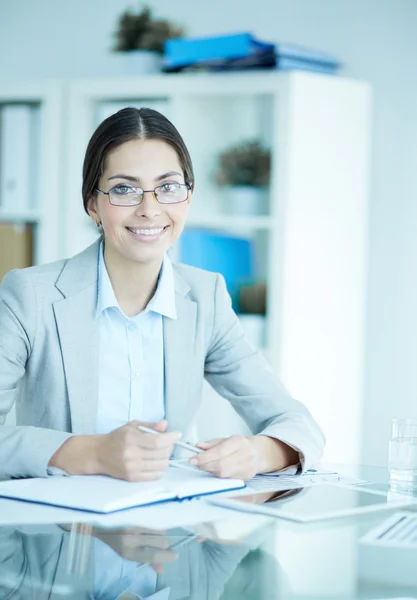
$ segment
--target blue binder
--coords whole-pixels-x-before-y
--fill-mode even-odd
[[[179,250],[179,260],[186,264],[214,272],[220,272],[225,279],[227,288],[233,299],[241,283],[252,281],[254,277],[254,259],[253,245],[250,239],[225,234],[211,230],[193,228],[184,230],[180,239]],[[237,303],[233,302],[235,309]]]
[[[300,70],[309,71],[332,75],[336,74],[337,66],[334,66],[329,63],[325,63],[315,62],[307,60],[294,58],[285,56],[278,56],[276,62],[276,68],[279,70]]]
[[[178,67],[208,61],[236,58],[240,58],[274,49],[274,45],[261,42],[257,40],[249,33],[240,33],[238,34],[226,35],[214,37],[200,38],[180,38],[167,40],[164,45],[164,67]]]
[[[340,66],[340,61],[333,56],[324,52],[317,50],[301,46],[297,44],[280,43],[276,45],[276,57],[283,59],[293,59],[299,61],[304,61],[336,68]]]

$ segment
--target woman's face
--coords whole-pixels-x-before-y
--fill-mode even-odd
[[[166,250],[170,248],[178,238],[184,227],[191,197],[191,191],[186,202],[174,204],[159,204],[152,193],[145,193],[140,205],[125,207],[111,205],[107,195],[99,194],[89,204],[89,212],[93,219],[102,223],[106,244],[106,251],[130,261],[143,263],[162,262]],[[118,147],[107,156],[105,168],[98,185],[99,189],[107,192],[114,187],[122,184],[139,187],[144,190],[152,190],[156,187],[171,182],[185,184],[184,175],[176,151],[168,144],[160,140],[131,140]]]

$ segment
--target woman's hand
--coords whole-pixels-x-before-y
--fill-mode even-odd
[[[92,534],[114,550],[119,556],[132,562],[145,563],[149,563],[157,573],[162,573],[164,564],[177,560],[178,554],[174,551],[170,549],[170,541],[166,535],[166,531],[155,531],[139,527],[133,527],[117,530],[100,529],[95,527],[93,529]]]
[[[168,421],[162,421],[156,424],[143,423],[133,421],[99,438],[96,450],[97,472],[130,481],[149,481],[159,479],[169,465],[169,459],[173,451],[174,443],[181,437],[178,432],[165,433]],[[137,427],[142,424],[161,432],[157,435],[143,432]]]
[[[174,444],[180,437],[179,432],[166,432],[168,422],[164,420],[158,423],[142,423],[138,421],[133,421],[107,434],[88,436],[75,436],[67,440],[51,458],[49,465],[60,468],[70,474],[102,474],[129,481],[149,481],[159,479],[168,467]],[[158,435],[142,432],[137,427],[142,424],[158,431]]]
[[[189,463],[218,477],[225,478],[235,478],[249,480],[257,474],[280,470],[288,466],[299,462],[299,455],[295,450],[280,440],[262,435],[248,436],[235,435],[227,438],[220,438],[205,442],[201,442],[196,445],[206,451],[190,458]]]
[[[206,442],[200,442],[196,446],[206,451],[192,457],[189,461],[189,463],[218,477],[225,478],[236,478],[245,480],[249,480],[257,473],[258,461],[256,446],[253,441],[253,437],[247,437],[239,435],[235,435],[227,438],[219,438]]]

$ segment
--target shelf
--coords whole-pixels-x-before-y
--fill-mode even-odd
[[[40,219],[39,213],[32,211],[15,212],[5,211],[4,212],[0,210],[0,223],[6,222],[25,223],[37,223]]]
[[[273,228],[274,224],[273,218],[269,216],[242,216],[220,215],[208,216],[190,216],[187,220],[186,227],[197,227],[215,229],[234,229],[239,230],[243,229],[250,230],[269,230]]]

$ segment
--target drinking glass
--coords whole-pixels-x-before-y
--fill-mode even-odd
[[[402,493],[417,495],[417,419],[394,419],[392,423],[391,438],[389,444],[389,461],[390,487],[392,491]]]

